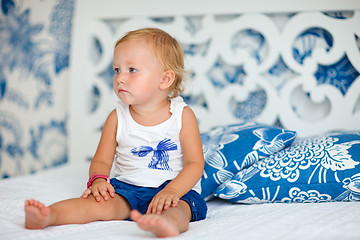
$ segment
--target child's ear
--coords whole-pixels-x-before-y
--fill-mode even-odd
[[[160,85],[160,89],[164,90],[165,89],[169,88],[173,83],[175,79],[175,73],[173,71],[169,70],[165,71],[164,71]]]

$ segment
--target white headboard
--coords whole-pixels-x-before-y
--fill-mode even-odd
[[[264,123],[281,125],[282,127],[297,131],[300,136],[310,135],[338,129],[360,129],[360,123],[360,26],[360,0],[272,0],[225,0],[219,1],[191,0],[136,0],[128,1],[106,0],[78,0],[76,2],[72,37],[70,96],[69,145],[69,158],[71,162],[92,158],[99,140],[102,126],[116,99],[113,93],[111,71],[113,47],[116,40],[127,31],[143,27],[158,27],[172,34],[182,45],[186,54],[186,64],[191,75],[184,96],[188,103],[196,113],[201,132],[217,125],[253,120]]]

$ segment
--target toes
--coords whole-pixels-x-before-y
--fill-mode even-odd
[[[32,208],[30,207],[38,209],[42,215],[46,215],[45,216],[49,214],[49,210],[50,211],[48,207],[47,207],[42,203],[38,201],[32,199],[30,200],[26,200],[25,202],[25,206],[23,206],[27,209]]]
[[[142,214],[137,210],[132,210],[130,213],[130,218],[134,221],[136,222],[137,221],[141,218]]]
[[[25,202],[25,206],[32,206],[40,208],[44,207],[44,205],[40,202],[32,199],[30,200],[26,200]]]

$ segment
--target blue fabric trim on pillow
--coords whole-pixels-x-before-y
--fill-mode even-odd
[[[221,126],[201,135],[203,146],[205,161],[204,173],[201,180],[202,196],[207,200],[211,198],[216,188],[231,178],[240,171],[246,169],[256,163],[261,159],[268,157],[281,150],[292,143],[296,136],[296,132],[283,129],[263,124],[253,123],[247,123],[245,124],[240,124]]]
[[[237,172],[233,177],[225,182],[215,190],[215,196],[237,203],[291,202],[316,202],[339,201],[347,201],[360,200],[360,132],[348,133],[344,132],[297,139],[291,146],[254,164],[247,168]]]

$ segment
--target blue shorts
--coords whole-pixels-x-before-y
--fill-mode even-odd
[[[116,193],[124,197],[129,203],[132,209],[136,209],[143,214],[145,214],[150,203],[153,197],[167,185],[170,181],[163,183],[160,187],[156,188],[144,187],[140,187],[125,183],[120,181],[113,177],[110,182],[114,188]],[[197,221],[205,219],[207,211],[207,207],[205,202],[201,195],[193,190],[191,190],[180,199],[188,203],[191,209],[192,215],[192,221]]]

